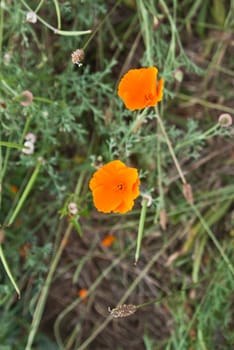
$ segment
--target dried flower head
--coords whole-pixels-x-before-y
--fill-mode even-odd
[[[127,317],[133,314],[137,311],[137,307],[135,305],[131,304],[124,304],[122,305],[115,307],[117,308],[110,309],[110,307],[109,306],[108,310],[113,318],[118,318]]]
[[[32,248],[32,244],[30,243],[27,243],[23,244],[20,248],[20,252],[19,250],[20,256],[20,257],[25,259],[29,255],[30,251]]]
[[[144,201],[144,199],[147,200],[147,207],[149,207],[153,204],[152,203],[153,200],[151,195],[146,193],[143,193],[142,195]],[[143,206],[143,200],[142,203],[141,203]]]
[[[22,148],[22,152],[25,154],[29,155],[34,153],[34,145],[31,141],[28,141],[24,142],[24,147]]]
[[[33,95],[30,91],[26,90],[24,91],[22,91],[21,96],[23,100],[19,103],[23,106],[26,107],[30,105],[32,103],[33,99]]]
[[[44,158],[40,156],[37,158],[37,159],[40,164],[41,162],[41,165],[45,165],[46,162]]]
[[[182,70],[178,68],[178,70],[177,68],[174,72],[174,79],[180,83],[182,82],[184,75],[184,74]]]
[[[163,207],[160,211],[159,217],[160,227],[164,230],[166,230],[167,223],[168,221],[167,217],[167,213],[165,209]]]
[[[232,125],[232,119],[231,115],[227,113],[224,113],[220,115],[218,121],[221,127],[228,127]]]
[[[12,54],[7,52],[6,52],[3,57],[3,61],[5,65],[9,65],[11,61],[12,57]]]
[[[26,22],[32,23],[36,23],[37,21],[37,16],[35,12],[31,11],[29,11],[28,13],[27,11],[26,18]]]
[[[27,133],[25,136],[25,140],[28,141],[29,141],[34,144],[36,141],[36,135],[30,132],[31,133]]]
[[[126,107],[130,110],[134,110],[141,109],[151,106],[155,106],[158,102],[162,100],[163,94],[163,86],[164,80],[161,78],[157,83],[157,77],[158,69],[155,67],[145,68],[133,69],[129,70],[123,77],[120,82],[118,88],[118,94],[120,98],[124,101]]]
[[[7,108],[7,104],[4,102],[0,102],[0,106],[5,109]]]
[[[193,193],[192,188],[190,184],[186,183],[187,184],[183,184],[183,194],[185,198],[189,204],[193,204],[194,202]]]
[[[71,215],[76,215],[78,213],[78,209],[76,203],[72,202],[71,201],[68,205],[68,210]]]
[[[134,204],[134,200],[139,196],[139,186],[140,182],[137,169],[128,167],[125,164],[118,160],[115,160],[110,162],[103,166],[95,172],[89,184],[89,188],[90,188],[93,194],[93,199],[95,207],[101,212],[108,213],[112,212],[117,213],[123,214],[131,210]]]
[[[82,64],[82,62],[84,58],[84,50],[82,49],[78,49],[74,51],[71,55],[73,64],[77,64],[79,66],[83,65]]]

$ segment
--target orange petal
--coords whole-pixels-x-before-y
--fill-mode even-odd
[[[97,209],[98,210],[105,213],[114,212],[124,213],[132,209],[134,204],[134,200],[139,194],[139,187],[140,181],[138,177],[137,169],[133,168],[128,168],[125,164],[118,160],[108,163],[94,173],[93,177],[90,181],[89,186],[92,192],[94,204]]]
[[[157,102],[161,101],[163,96],[164,80],[162,77],[158,82],[157,89]]]
[[[104,247],[108,247],[112,245],[115,240],[115,236],[112,234],[107,234],[105,238],[102,240],[101,245]]]
[[[124,214],[131,210],[133,208],[134,202],[131,198],[130,200],[123,201],[112,211],[115,213],[119,213]]]
[[[93,192],[93,198],[94,204],[98,211],[104,212],[105,213],[109,213],[112,211],[121,204],[121,198],[119,198],[111,193],[110,191],[106,191],[106,190],[105,186],[99,186],[101,187],[97,187]]]
[[[151,106],[155,106],[158,101],[158,91],[162,95],[161,82],[158,90],[156,90],[157,73],[158,71],[156,67],[151,67],[147,68],[134,69],[130,70],[124,75],[119,84],[118,89],[118,93],[119,97],[123,99],[126,107],[131,110],[140,109]],[[163,97],[161,96],[160,99]]]

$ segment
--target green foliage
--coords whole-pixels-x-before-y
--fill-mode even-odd
[[[180,350],[195,349],[231,349],[234,339],[231,333],[233,276],[232,252],[225,247],[233,244],[230,211],[233,194],[232,175],[233,156],[231,152],[233,129],[221,127],[218,123],[218,115],[225,112],[232,114],[233,64],[229,46],[233,15],[231,2],[188,0],[180,2],[176,0],[96,1],[28,1],[4,0],[0,5],[0,242],[2,249],[0,269],[0,350],[63,349],[79,349],[87,341],[87,348],[112,348],[118,344],[119,349],[127,348]],[[142,194],[152,195],[152,204],[147,210],[143,225],[144,229],[139,266],[132,268],[142,198],[137,200],[133,211],[124,216],[99,215],[94,207],[88,185],[94,169],[113,159],[119,159],[139,170]],[[181,284],[181,276],[190,281],[196,263],[200,266],[199,277],[207,283],[199,285],[197,299],[191,300],[186,292],[180,292],[172,301],[169,296],[162,313],[167,321],[162,327],[167,329],[156,337],[152,329],[158,315],[155,307],[146,314],[153,317],[145,321],[138,310],[134,323],[126,319],[127,326],[135,331],[137,322],[141,323],[138,343],[129,345],[118,324],[116,333],[107,326],[98,332],[105,322],[105,311],[112,302],[118,304],[123,294],[140,304],[147,297],[144,287],[153,293],[152,300],[160,288],[166,292]],[[126,109],[117,94],[117,86],[121,77],[128,68],[158,66],[158,76],[165,79],[164,96],[158,110],[153,108],[132,112]],[[181,178],[168,145],[168,138],[183,173],[192,187],[195,200],[194,208],[182,193]],[[28,132],[36,136],[33,154],[25,154],[22,150]],[[105,233],[113,231],[116,235],[114,249],[99,244]],[[71,53],[82,46],[86,54],[81,66],[72,63]],[[22,93],[25,89],[33,93],[33,102],[27,106],[22,105]],[[78,289],[87,288],[90,292],[86,303],[77,298]],[[38,13],[37,23],[28,22],[25,15],[32,9]],[[76,203],[79,213],[72,218],[67,207],[71,201]],[[21,299],[17,299],[11,277],[16,281],[21,293]],[[211,208],[223,208],[221,219],[211,212]],[[199,262],[197,255],[201,237],[205,237]],[[141,272],[154,258],[154,262],[142,277]],[[74,31],[92,30],[91,34],[79,35]],[[174,264],[167,263],[174,255],[178,258]],[[191,338],[191,329],[195,329],[196,338]],[[160,114],[165,133],[158,122]],[[186,305],[191,309],[194,316],[187,312]],[[168,243],[172,237],[178,237],[172,243]],[[104,339],[97,337],[103,331]],[[180,79],[175,78],[179,70]]]

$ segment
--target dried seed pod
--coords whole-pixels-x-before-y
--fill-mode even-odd
[[[167,213],[165,209],[164,208],[162,209],[161,210],[159,215],[160,219],[160,227],[164,230],[166,230],[167,222],[168,222],[167,217]]]
[[[108,310],[113,318],[120,318],[127,317],[135,313],[137,309],[137,307],[135,305],[131,304],[124,304],[122,305],[115,307],[117,308],[110,309],[110,307],[109,306]]]
[[[82,62],[84,58],[84,50],[82,49],[78,49],[74,51],[71,55],[73,64],[77,64],[79,66],[83,65],[82,64]]]
[[[194,203],[193,194],[192,188],[190,184],[186,183],[187,184],[183,184],[183,194],[185,198],[189,204],[193,204]]]
[[[232,119],[231,115],[227,113],[224,113],[220,115],[218,121],[221,127],[228,127],[232,125]]]
[[[37,16],[35,12],[31,11],[29,11],[28,13],[27,11],[26,18],[26,22],[32,23],[36,23],[37,21]]]

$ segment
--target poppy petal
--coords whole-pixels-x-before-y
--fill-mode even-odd
[[[106,213],[112,212],[125,213],[130,210],[131,210],[134,204],[134,200],[139,194],[139,187],[140,181],[138,177],[138,173],[137,169],[127,167],[125,164],[118,160],[116,160],[106,164],[101,168],[96,171],[90,181],[89,186],[93,194],[93,199],[95,207],[100,211]]]
[[[131,69],[127,72],[120,81],[118,88],[118,94],[120,98],[124,101],[126,107],[131,110],[140,109],[151,106],[155,106],[157,102],[162,99],[163,87],[161,78],[158,85],[158,89],[156,89],[157,81],[157,77],[158,69],[155,67],[150,67],[148,68]]]

